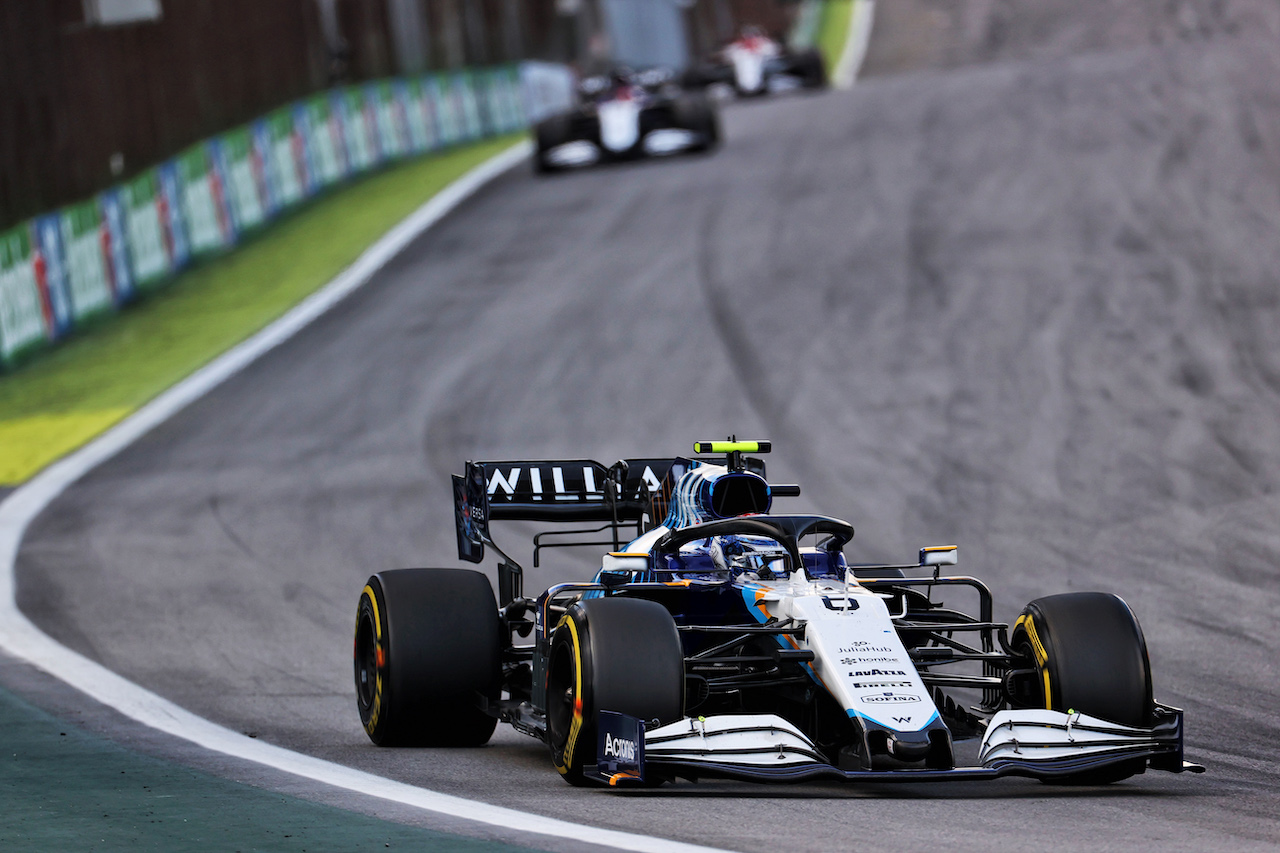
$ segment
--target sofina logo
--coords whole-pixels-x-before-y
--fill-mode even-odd
[[[919,697],[911,694],[901,694],[889,692],[866,696],[862,697],[862,702],[870,704],[888,704],[909,703],[920,702]]]

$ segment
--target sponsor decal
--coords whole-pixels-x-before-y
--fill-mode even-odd
[[[849,686],[859,689],[870,689],[889,690],[914,687],[913,683],[908,681],[874,681],[870,682],[855,682]]]
[[[487,494],[492,503],[502,505],[550,502],[603,501],[610,470],[597,464],[576,460],[561,462],[515,463],[480,463],[487,472]],[[651,494],[658,491],[672,466],[672,460],[623,460],[631,463],[624,483],[620,484],[621,493],[628,495]]]
[[[842,663],[847,666],[852,666],[871,663],[896,663],[901,665],[901,658],[897,656],[859,656],[857,657],[847,657],[842,659]]]
[[[860,698],[862,702],[870,704],[894,704],[919,702],[920,698],[914,695],[889,692],[865,696]]]
[[[871,670],[849,672],[849,677],[885,676],[906,676],[907,672],[900,670],[892,670],[870,669]]]
[[[874,645],[868,641],[854,641],[850,646],[843,646],[838,649],[838,653],[843,654],[853,654],[884,653],[897,651],[894,647],[885,645]]]
[[[636,757],[636,744],[634,740],[626,739],[606,734],[604,756],[614,758],[621,761],[632,762]]]

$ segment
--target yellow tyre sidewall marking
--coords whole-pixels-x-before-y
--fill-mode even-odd
[[[574,657],[575,685],[573,717],[561,762],[556,765],[559,772],[566,775],[572,766],[574,754],[583,725],[582,659],[580,638],[574,620],[566,614],[557,626],[557,630],[562,626],[567,626],[571,636]]]
[[[1024,627],[1031,642],[1037,665],[1043,681],[1045,708],[1052,711],[1052,698],[1050,677],[1047,665],[1048,661],[1047,651],[1039,637],[1033,621],[1030,616],[1023,614],[1015,624],[1015,629],[1019,626]]]
[[[376,729],[380,719],[383,702],[384,683],[383,676],[383,667],[377,664],[377,658],[382,657],[385,661],[385,652],[383,648],[382,625],[376,595],[371,585],[365,585],[362,595],[369,600],[372,611],[375,631],[375,690],[368,717],[364,725],[367,733],[372,734]],[[383,655],[378,655],[376,651],[382,651]],[[357,632],[360,627],[357,621]]]

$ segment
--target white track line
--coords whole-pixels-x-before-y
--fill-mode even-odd
[[[832,74],[834,87],[841,89],[848,89],[852,87],[865,58],[870,38],[874,16],[875,0],[850,0],[854,5],[850,20],[850,27],[841,56]]]
[[[711,848],[557,820],[419,788],[262,742],[204,719],[63,646],[42,632],[18,610],[15,597],[15,565],[22,537],[29,524],[69,485],[308,325],[369,280],[383,265],[485,184],[528,157],[532,145],[525,141],[490,159],[444,189],[366,250],[348,269],[275,322],[168,390],[94,441],[48,467],[0,503],[0,648],[46,671],[98,701],[143,724],[217,752],[257,763],[342,789],[485,824],[633,851],[707,853]]]

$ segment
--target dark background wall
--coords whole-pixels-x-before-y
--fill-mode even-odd
[[[171,156],[192,143],[252,119],[287,102],[334,85],[432,69],[507,62],[528,58],[573,62],[602,23],[598,0],[237,0],[158,0],[159,18],[104,25],[94,21],[92,10],[101,0],[0,0],[0,229],[84,198]],[[776,26],[789,12],[779,0],[697,0],[686,13],[694,52],[706,52],[744,21]]]

